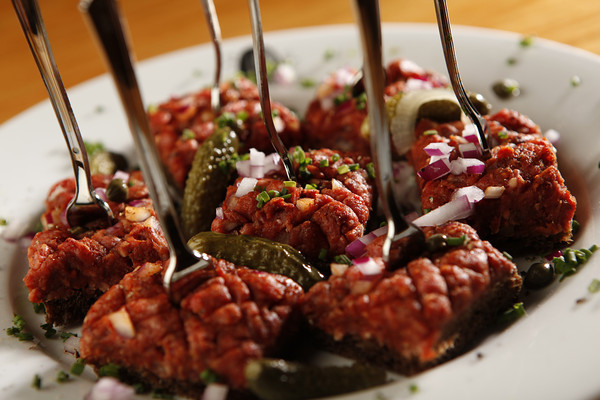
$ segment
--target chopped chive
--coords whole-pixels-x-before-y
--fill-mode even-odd
[[[506,139],[508,136],[508,132],[505,130],[503,130],[498,133],[498,137],[501,139]]]
[[[349,164],[348,166],[351,172],[352,171],[357,171],[360,167],[361,166],[357,163],[353,163],[355,164]]]
[[[366,165],[366,170],[368,174],[369,178],[374,179],[376,178],[376,174],[374,166],[375,165],[371,162]]]
[[[322,248],[319,253],[318,258],[319,260],[324,261],[326,259],[327,255],[327,249],[323,248]]]
[[[337,169],[338,174],[344,174],[350,172],[350,168],[348,164],[341,164]]]
[[[328,159],[324,159],[320,161],[319,166],[322,167],[328,167],[329,165],[329,161]]]
[[[270,190],[269,189],[268,194],[271,199],[277,197],[281,196],[280,195],[280,192],[275,190]]]
[[[332,156],[332,161],[335,162],[339,160],[340,159],[340,155],[338,153],[334,153]]]
[[[334,261],[337,263],[342,264],[352,265],[352,261],[345,255],[343,253],[342,255],[338,255],[334,257]]]
[[[356,99],[356,101],[355,108],[358,110],[363,110],[366,108],[367,102],[366,93],[362,92]]]
[[[437,130],[433,129],[430,129],[425,131],[424,130],[423,135],[427,136],[436,135],[438,133]]]
[[[412,383],[411,385],[410,383],[409,389],[410,393],[414,393],[413,394],[418,392],[419,390],[418,386],[416,384]]]
[[[266,191],[262,190],[256,197],[257,202],[258,200],[257,208],[262,208],[263,205],[271,199],[269,195]]]
[[[464,244],[467,240],[468,237],[464,234],[462,236],[458,237],[447,237],[446,242],[448,246],[460,246]]]
[[[305,185],[305,190],[318,190],[317,186],[314,184],[310,184],[310,183]]]
[[[236,115],[237,120],[246,121],[249,116],[248,112],[244,111],[246,110],[240,110]]]
[[[524,307],[522,302],[520,302],[515,304],[510,308],[501,314],[498,318],[498,323],[504,324],[513,322],[526,314]]]
[[[511,256],[508,252],[504,251],[502,253],[507,259],[512,261],[513,259],[512,254]]]
[[[294,181],[285,181],[283,182],[284,186],[285,187],[289,188],[290,187],[296,187],[296,182]]]
[[[190,140],[195,138],[195,134],[194,131],[188,128],[185,128],[182,132],[182,138],[186,140]]]
[[[571,86],[573,87],[577,87],[581,85],[581,78],[577,75],[573,75],[570,79]]]
[[[286,194],[279,197],[282,197],[283,199],[287,199],[291,198],[291,194]]]

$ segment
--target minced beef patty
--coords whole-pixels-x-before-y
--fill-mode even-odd
[[[261,109],[256,85],[244,77],[238,77],[221,85],[221,110],[217,114],[211,108],[210,87],[188,95],[173,98],[151,110],[148,115],[151,127],[160,157],[177,184],[183,188],[197,149],[215,131],[215,119],[221,115],[232,120],[236,132],[242,145],[241,152],[246,152],[251,148],[266,152],[272,152],[272,146],[261,115]],[[276,127],[281,138],[286,145],[297,144],[300,140],[300,123],[295,114],[281,104],[273,102],[272,109]]]
[[[172,304],[162,285],[162,268],[160,264],[147,263],[125,276],[119,284],[114,286],[93,305],[85,318],[80,347],[81,355],[87,362],[97,368],[110,363],[117,364],[126,371],[126,375],[133,376],[157,388],[164,388],[185,395],[199,396],[205,384],[202,380],[203,372],[212,371],[223,382],[236,389],[245,388],[244,368],[248,360],[277,355],[282,344],[286,344],[298,321],[298,303],[303,292],[300,286],[287,277],[235,266],[225,261],[213,259],[214,266],[201,271],[204,281],[177,305]]]
[[[137,171],[129,175],[129,194],[125,203],[108,202],[116,218],[115,224],[107,228],[94,230],[69,230],[60,216],[64,213],[67,204],[74,194],[74,179],[64,180],[51,187],[46,204],[47,209],[42,218],[46,229],[36,234],[28,250],[29,269],[24,279],[26,285],[29,290],[29,300],[34,303],[44,303],[46,310],[46,318],[49,323],[64,325],[81,322],[90,305],[111,286],[117,283],[124,275],[143,263],[168,259],[169,252],[142,178],[141,173]],[[97,188],[106,188],[113,176],[105,175],[92,175],[92,185]]]
[[[295,187],[284,188],[284,179],[270,178],[259,179],[255,189],[239,197],[235,195],[242,178],[238,178],[235,184],[229,187],[223,205],[223,218],[217,217],[212,224],[211,231],[229,234],[242,234],[262,237],[288,244],[302,252],[309,258],[316,259],[326,250],[328,258],[345,253],[345,247],[354,240],[362,236],[372,208],[373,191],[368,174],[363,168],[369,161],[367,157],[349,155],[324,149],[306,152],[306,158],[311,160],[303,174],[299,172],[300,166],[295,162],[296,173],[300,180]],[[256,197],[263,191],[273,191],[290,194],[286,197],[280,196],[274,197],[264,204],[260,204]],[[317,189],[302,187],[303,182],[315,185]],[[343,166],[355,166],[346,171]],[[323,160],[327,160],[327,166],[321,164]]]
[[[512,304],[521,286],[521,278],[515,265],[489,243],[481,240],[469,225],[453,222],[434,228],[425,228],[426,237],[442,233],[450,237],[460,237],[464,235],[468,238],[463,244],[433,254],[426,252],[404,265],[394,265],[394,271],[384,269],[380,274],[366,276],[355,266],[351,266],[341,275],[332,275],[329,280],[315,284],[303,298],[302,311],[312,326],[322,335],[329,348],[346,355],[390,368],[404,374],[412,374],[439,363],[460,351],[467,341],[482,330],[504,308]]]
[[[429,181],[417,178],[421,191],[422,210],[432,210],[450,201],[457,188],[475,185],[484,191],[489,187],[499,187],[503,192],[499,198],[485,198],[475,204],[475,213],[465,221],[472,225],[481,237],[491,241],[497,246],[518,253],[525,251],[530,253],[546,251],[571,240],[572,221],[576,210],[576,200],[566,186],[557,165],[556,149],[541,133],[539,127],[527,117],[515,111],[504,109],[491,116],[485,118],[489,121],[491,150],[481,158],[485,163],[485,171],[480,174],[451,174]],[[459,143],[464,142],[462,135],[462,123],[439,124],[423,119],[416,127],[416,141],[409,155],[414,168],[418,171],[429,163],[429,157],[423,149],[430,143],[443,142],[455,147],[451,160],[457,157]],[[424,131],[436,129],[437,134],[422,135]]]
[[[357,71],[345,69],[336,71],[319,86],[316,98],[310,102],[303,121],[302,126],[304,140],[303,145],[308,148],[329,148],[344,151],[354,151],[364,155],[370,155],[370,136],[361,130],[368,114],[364,92],[364,87],[360,95],[353,94],[348,82]],[[427,89],[447,86],[447,80],[441,75],[426,70],[407,60],[398,59],[389,63],[386,69],[385,97],[389,98],[400,92],[418,89]]]

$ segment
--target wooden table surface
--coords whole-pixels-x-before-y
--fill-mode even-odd
[[[449,0],[449,10],[452,23],[507,30],[554,40],[600,54],[600,0],[575,0],[568,2],[561,0],[478,0]],[[209,37],[199,0],[121,0],[120,5],[128,23],[136,57],[140,60],[173,50],[209,41]],[[46,98],[47,94],[13,9],[10,1],[4,0],[0,4],[0,123]],[[69,87],[106,72],[105,67],[77,8],[77,0],[39,0],[52,48],[65,85]],[[261,0],[261,6],[264,30],[269,31],[297,27],[354,22],[352,3],[348,0]],[[380,4],[383,22],[435,22],[434,4],[430,1],[381,0]],[[250,34],[247,2],[243,1],[215,0],[224,38]]]

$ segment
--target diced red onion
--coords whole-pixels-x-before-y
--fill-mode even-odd
[[[466,143],[459,144],[459,151],[462,157],[465,158],[478,158],[482,155],[481,149],[478,143],[474,143],[469,141],[470,142]]]
[[[106,194],[106,188],[95,188],[94,191],[98,196],[101,199],[106,202],[110,201],[109,200]]]
[[[443,224],[446,222],[465,218],[471,215],[473,211],[472,203],[469,200],[468,195],[462,195],[414,220],[413,223],[418,226],[434,226]]]
[[[474,158],[458,158],[450,162],[450,173],[457,175],[464,173],[475,174],[481,174],[485,168],[485,164],[481,160]]]
[[[266,156],[263,152],[258,151],[254,149],[250,149],[250,156],[248,160],[241,160],[236,163],[236,169],[239,176],[244,177],[249,177],[259,179],[263,178],[265,175],[274,171],[278,171],[282,166],[280,157],[277,153],[273,153]]]
[[[95,383],[90,391],[85,395],[84,400],[127,400],[132,399],[135,394],[135,390],[132,387],[122,383],[118,379],[111,377],[102,377]]]
[[[244,177],[240,182],[235,194],[236,197],[241,197],[253,191],[258,181],[256,178]]]
[[[449,155],[455,148],[443,142],[433,142],[424,147],[424,151],[430,156],[445,156]]]
[[[132,201],[127,204],[134,207],[136,207],[143,206],[147,204],[147,200],[143,199],[140,199],[136,200],[132,200]]]
[[[250,165],[256,166],[257,165],[264,165],[265,163],[265,153],[264,153],[253,148],[251,148],[249,152],[249,157]]]
[[[265,175],[275,171],[282,170],[283,165],[280,157],[279,154],[275,153],[271,153],[265,157],[264,170]]]
[[[456,190],[453,194],[452,199],[455,199],[462,196],[466,195],[469,201],[473,204],[481,200],[485,197],[483,190],[476,186],[466,186],[468,187],[463,187]]]
[[[355,259],[353,262],[354,266],[365,276],[373,276],[381,274],[383,271],[383,266],[375,261],[372,257],[364,257],[363,258]]]
[[[413,78],[409,78],[406,82],[403,91],[407,91],[428,90],[433,88],[433,84],[430,82],[425,80]]]
[[[387,234],[388,226],[383,226],[355,240],[348,245],[345,249],[346,252],[356,258],[362,256],[365,252],[366,246],[374,241],[378,237]]]
[[[216,218],[221,220],[224,219],[224,214],[223,209],[222,207],[218,207],[216,210]]]
[[[557,250],[547,255],[545,258],[549,261],[553,260],[553,258],[557,257],[561,257],[563,254],[564,253],[560,250]]]
[[[120,179],[124,182],[127,183],[129,180],[130,174],[126,172],[121,170],[118,170],[114,173],[113,178],[114,179]]]
[[[273,74],[273,78],[275,83],[283,85],[288,85],[296,81],[296,77],[297,77],[295,69],[288,63],[282,63],[278,65]]]
[[[548,130],[544,132],[543,136],[547,138],[551,143],[551,144],[556,145],[560,141],[561,135],[559,132],[553,129],[548,129]]]
[[[436,160],[428,165],[416,173],[423,179],[428,181],[436,179],[446,175],[450,172],[450,163],[448,158],[444,157]]]

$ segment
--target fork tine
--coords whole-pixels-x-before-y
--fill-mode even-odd
[[[222,42],[220,26],[218,18],[213,0],[201,0],[202,5],[209,29],[215,53],[215,75],[213,85],[211,89],[211,107],[215,112],[219,112],[221,107],[220,96],[220,90],[219,86],[221,78],[222,60],[221,42]]]

